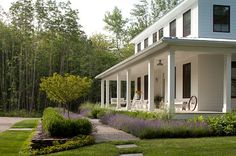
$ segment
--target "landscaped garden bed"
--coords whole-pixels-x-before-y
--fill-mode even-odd
[[[92,125],[88,120],[83,118],[75,119],[68,119],[64,118],[61,112],[56,108],[46,108],[43,114],[42,121],[43,122],[40,122],[36,130],[32,136],[31,137],[30,145],[26,145],[26,147],[25,148],[29,150],[31,154],[36,155],[47,154],[65,150],[73,149],[88,145],[94,144],[95,141],[93,137],[90,135],[92,131]],[[26,151],[28,150],[23,150]]]
[[[84,115],[95,118],[99,118],[102,123],[124,131],[132,134],[142,139],[163,138],[184,138],[197,137],[220,136],[231,136],[236,135],[236,112],[231,113],[223,115],[216,116],[214,117],[204,118],[201,116],[191,120],[173,120],[165,113],[160,114],[156,113],[144,112],[136,111],[130,112],[132,111],[119,111],[101,108],[99,106],[88,104],[82,106],[80,111],[82,115]]]

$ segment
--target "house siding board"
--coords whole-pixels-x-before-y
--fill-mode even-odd
[[[223,55],[199,55],[198,58],[199,62],[198,63],[198,85],[199,83],[198,90],[198,101],[199,105],[198,110],[201,111],[222,111],[223,105],[223,85],[224,65],[224,59]]]
[[[236,8],[236,0],[206,0],[199,0],[199,37],[211,38],[228,39],[235,39],[236,37],[236,20],[235,16]],[[230,7],[230,33],[218,32],[213,32],[213,5],[229,5]]]

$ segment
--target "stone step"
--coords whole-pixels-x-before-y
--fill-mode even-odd
[[[143,156],[143,154],[141,153],[137,153],[133,154],[122,154],[119,156]]]
[[[115,146],[119,149],[128,148],[133,148],[138,146],[134,144],[125,144],[123,145],[117,145]]]
[[[13,131],[32,131],[32,128],[11,128],[8,130]]]

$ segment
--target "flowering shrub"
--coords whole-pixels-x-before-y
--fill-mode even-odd
[[[212,132],[210,128],[207,123],[203,122],[201,122],[191,123],[184,120],[147,120],[129,117],[129,116],[121,114],[114,114],[110,113],[103,116],[100,119],[102,123],[107,124],[118,129],[125,131],[143,139],[144,138],[148,139],[155,138],[175,138],[182,137],[180,138],[189,137],[200,137],[212,135]]]

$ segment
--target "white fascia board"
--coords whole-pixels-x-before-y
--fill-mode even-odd
[[[107,77],[111,75],[115,72],[122,70],[126,67],[144,58],[153,53],[158,51],[158,50],[162,49],[167,46],[162,40],[152,45],[145,49],[144,49],[138,53],[137,53],[121,62],[117,64],[100,74],[95,77],[95,79],[101,79]]]
[[[211,47],[217,47],[232,48],[236,48],[236,40],[224,39],[203,38],[188,38],[164,37],[162,40],[152,45],[138,53],[137,53],[134,55],[119,63],[100,74],[95,77],[97,79],[101,79],[109,76],[116,72],[120,71],[126,68],[136,62],[168,46],[182,45],[183,46],[192,46]]]

